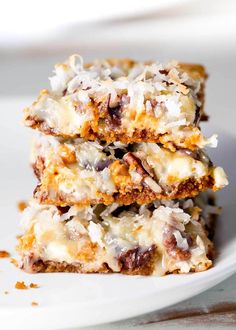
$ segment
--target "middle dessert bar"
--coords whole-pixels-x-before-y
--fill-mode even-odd
[[[119,142],[110,143],[86,142],[82,139],[66,140],[53,137],[40,136],[33,144],[31,162],[39,182],[34,192],[34,197],[41,203],[59,205],[59,206],[76,204],[85,205],[101,203],[108,204],[115,202],[126,205],[136,202],[140,204],[149,203],[157,199],[178,199],[195,196],[201,191],[209,189],[217,190],[227,185],[227,179],[222,167],[215,167],[202,149],[194,152],[186,149],[177,150],[175,153],[155,143],[123,144]]]

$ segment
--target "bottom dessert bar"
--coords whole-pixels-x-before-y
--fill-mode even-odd
[[[210,235],[213,227],[213,219],[220,209],[213,205],[209,199],[202,195],[192,200],[169,201],[155,202],[151,204],[139,206],[135,204],[128,206],[120,206],[114,203],[109,206],[100,205],[85,207],[74,206],[70,207],[58,207],[51,205],[39,205],[34,199],[24,211],[22,221],[22,227],[24,234],[20,237],[17,249],[22,257],[21,268],[28,272],[67,272],[90,273],[120,273],[134,275],[163,275],[173,273],[185,273],[203,271],[212,266],[213,246]]]

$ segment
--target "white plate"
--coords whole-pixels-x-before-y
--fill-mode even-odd
[[[224,208],[224,212],[218,224],[217,233],[217,246],[219,255],[213,268],[203,273],[184,275],[172,275],[160,278],[152,277],[109,275],[50,274],[42,274],[28,275],[17,269],[5,259],[0,259],[0,317],[2,329],[35,329],[60,329],[97,324],[131,317],[162,308],[189,298],[219,283],[236,271],[236,226],[235,175],[233,176],[235,165],[234,156],[236,152],[236,140],[229,135],[209,125],[208,131],[219,131],[220,139],[219,148],[210,151],[214,160],[223,165],[230,177],[231,185],[219,194],[219,202]],[[0,101],[2,116],[0,125],[1,169],[0,173],[1,191],[0,201],[1,213],[0,249],[6,249],[14,254],[15,236],[17,232],[16,226],[19,219],[16,209],[17,201],[30,195],[33,188],[32,176],[28,167],[28,147],[27,140],[30,134],[30,130],[21,128],[19,124],[21,114],[20,110],[30,100],[22,100]],[[14,286],[16,281],[25,281],[26,285],[32,282],[39,284],[41,288],[26,290],[15,290]],[[39,302],[39,307],[31,307],[31,301]],[[10,291],[7,296],[4,291]],[[19,109],[17,114],[15,109]]]

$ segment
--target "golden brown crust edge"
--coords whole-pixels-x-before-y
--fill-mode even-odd
[[[106,274],[117,273],[115,272],[114,272],[105,264],[99,269],[95,271],[85,272],[81,266],[82,265],[69,264],[65,262],[59,262],[45,261],[39,260],[33,265],[32,272],[35,273],[61,273],[59,272],[68,273],[91,274]],[[149,263],[151,264],[144,266],[146,267],[139,267],[135,269],[123,269],[119,272],[118,273],[125,275],[137,275],[148,276],[153,275],[153,272],[154,264]],[[205,268],[204,270],[193,269],[189,272],[199,272],[204,271],[208,269],[213,266],[208,264]],[[167,273],[170,274],[179,274],[179,271],[176,270],[171,273]],[[166,275],[168,274],[163,274]]]
[[[157,247],[154,245],[143,251],[142,251],[137,247],[122,253],[120,255],[118,258],[120,269],[119,273],[130,275],[151,275],[154,271],[156,261],[159,257]],[[83,265],[79,263],[75,263],[69,264],[65,262],[57,262],[48,260],[44,261],[41,259],[34,259],[33,255],[29,255],[27,256],[23,256],[21,268],[27,272],[34,273],[45,273],[58,272],[81,273],[114,273],[106,263],[104,263],[97,269],[88,270],[84,270]]]

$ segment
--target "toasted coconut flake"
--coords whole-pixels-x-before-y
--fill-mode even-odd
[[[147,176],[144,180],[145,183],[156,193],[161,193],[162,189],[150,176]]]

